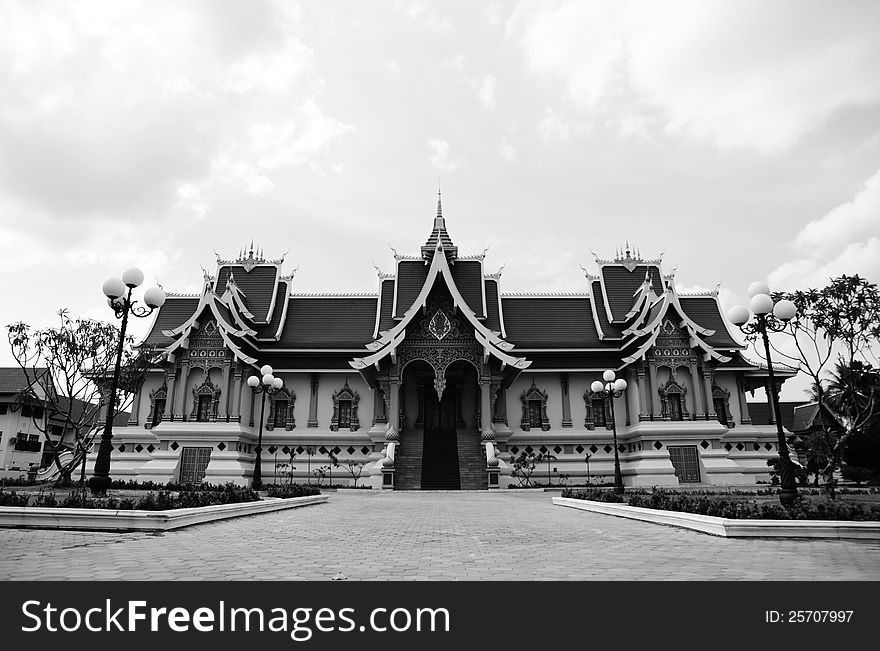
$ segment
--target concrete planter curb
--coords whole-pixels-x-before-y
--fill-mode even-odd
[[[25,528],[105,531],[167,531],[218,520],[246,516],[323,503],[329,498],[325,495],[291,498],[264,498],[260,501],[158,511],[30,507],[0,507],[0,528]]]
[[[619,504],[559,497],[552,497],[552,504],[577,509],[649,522],[686,528],[722,537],[765,537],[849,539],[880,540],[880,522],[813,520],[777,520],[731,519],[680,512],[650,509]]]

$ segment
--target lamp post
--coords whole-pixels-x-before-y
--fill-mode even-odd
[[[158,286],[146,290],[142,298],[144,306],[138,305],[138,301],[132,300],[132,291],[143,283],[144,275],[140,269],[130,268],[123,273],[121,278],[114,277],[105,281],[102,289],[116,317],[122,319],[114,369],[110,389],[105,422],[99,449],[92,476],[87,484],[94,495],[104,495],[111,484],[111,479],[109,474],[112,448],[112,431],[125,337],[129,315],[141,318],[147,317],[163,305],[166,299],[164,291]]]
[[[259,370],[262,376],[262,380],[255,375],[250,376],[247,381],[248,386],[252,389],[254,395],[262,394],[262,400],[259,424],[258,445],[257,443],[255,465],[253,473],[252,487],[259,490],[262,486],[261,465],[262,439],[264,422],[265,402],[266,394],[272,395],[279,391],[283,385],[283,381],[279,378],[274,377],[271,365],[265,365]]]
[[[591,484],[590,470],[589,465],[589,461],[591,457],[591,456],[588,452],[585,456],[586,469],[587,473],[587,484]]]
[[[786,506],[794,503],[797,498],[795,470],[783,430],[769,343],[768,332],[780,332],[796,315],[796,307],[792,301],[784,299],[774,303],[768,284],[761,282],[754,282],[749,287],[748,292],[750,299],[749,306],[737,305],[732,307],[728,313],[729,320],[748,336],[760,334],[764,344],[770,385],[768,396],[776,423],[781,482],[780,502]],[[755,320],[750,321],[753,315]]]
[[[591,391],[603,399],[608,399],[610,404],[610,408],[614,448],[615,469],[614,478],[614,491],[619,494],[624,493],[624,487],[620,467],[614,410],[614,399],[620,397],[627,387],[627,382],[622,378],[615,379],[615,372],[611,370],[606,370],[603,374],[604,383],[597,380],[591,384]]]

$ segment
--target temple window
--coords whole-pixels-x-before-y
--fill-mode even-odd
[[[346,381],[345,385],[340,389],[334,391],[332,395],[333,407],[333,411],[330,427],[331,431],[337,431],[341,428],[346,428],[355,431],[359,428],[359,422],[357,413],[359,398],[358,392],[351,389]]]
[[[522,417],[520,425],[523,431],[530,431],[531,427],[539,428],[543,431],[548,431],[550,428],[550,423],[547,414],[547,403],[548,393],[537,388],[533,380],[531,387],[522,393],[520,397],[522,404]]]
[[[283,428],[286,426],[288,406],[288,400],[276,400],[275,403],[274,424],[275,428]]]
[[[602,398],[594,398],[592,401],[592,409],[594,424],[597,427],[607,427],[606,412],[606,400]]]
[[[166,403],[166,398],[158,398],[153,401],[150,424],[151,427],[156,427],[162,420],[164,414]]]

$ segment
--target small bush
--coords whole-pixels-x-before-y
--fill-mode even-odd
[[[562,491],[562,497],[568,497],[578,499],[614,503],[621,503],[626,501],[625,496],[608,490],[594,489],[578,490],[567,488]]]
[[[284,484],[282,485],[270,485],[267,489],[267,493],[269,497],[288,498],[318,495],[320,494],[320,490],[317,486],[305,484]]]
[[[20,507],[27,506],[28,500],[28,495],[20,495],[13,491],[5,491],[0,487],[0,506],[9,506]]]
[[[657,488],[650,492],[642,490],[628,492],[624,497],[611,492],[595,490],[583,491],[565,490],[563,497],[608,502],[627,502],[630,506],[662,510],[684,512],[733,519],[831,520],[858,521],[880,521],[880,504],[857,504],[834,501],[811,502],[802,496],[792,505],[787,507],[775,502],[760,503],[755,500],[732,499],[724,498],[722,493],[707,491],[696,491],[692,493],[680,493]]]

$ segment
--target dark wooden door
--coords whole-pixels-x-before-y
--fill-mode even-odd
[[[673,467],[680,483],[700,483],[699,458],[696,446],[670,446],[668,449]]]
[[[184,447],[182,450],[181,460],[180,483],[184,484],[191,483],[197,484],[202,482],[204,478],[206,470],[210,460],[211,448]]]
[[[202,422],[207,422],[209,419],[210,410],[212,399],[210,395],[201,395],[198,399],[197,421]]]

